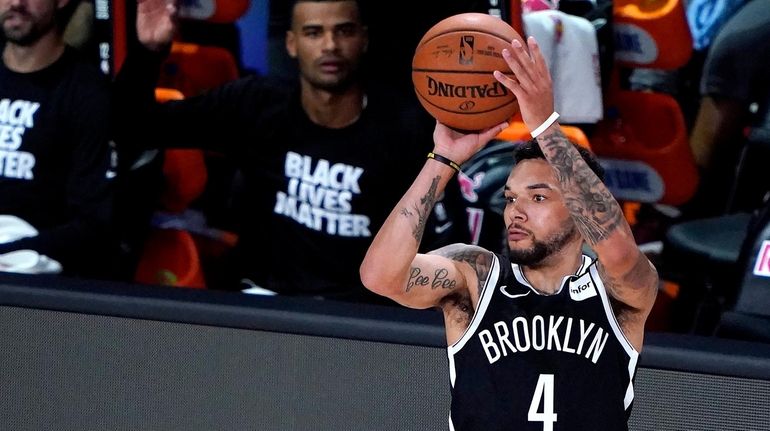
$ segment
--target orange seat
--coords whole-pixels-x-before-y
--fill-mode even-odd
[[[666,69],[674,69],[684,66],[689,60],[692,53],[693,43],[682,0],[615,0],[613,4],[613,27],[615,35],[615,60],[624,66]]]
[[[598,123],[596,130],[590,139],[594,152],[612,166],[605,165],[608,184],[617,198],[651,203],[656,202],[672,205],[680,205],[690,199],[697,189],[698,173],[689,144],[685,122],[679,105],[671,96],[659,93],[628,91],[614,92],[606,105],[613,114]]]
[[[237,79],[239,75],[237,64],[232,54],[224,48],[213,46],[206,46],[181,42],[173,42],[170,54],[162,66],[157,86],[179,90],[184,96],[189,97],[197,95],[204,91],[221,85],[227,82]]]
[[[181,2],[179,9],[179,16],[182,18],[200,20],[217,23],[230,23],[236,21],[248,11],[250,4],[250,0],[200,0],[193,2]]]
[[[150,234],[147,240],[135,274],[135,281],[147,284],[156,284],[180,287],[205,288],[205,282],[201,268],[199,255],[194,241],[190,233],[184,230],[166,229],[155,229]]]
[[[531,139],[530,131],[522,121],[511,121],[508,127],[495,137],[500,140],[511,141],[527,141]],[[588,139],[581,129],[571,126],[560,125],[562,131],[569,140],[580,146],[590,150],[591,147]]]
[[[184,210],[196,199],[202,194],[205,189],[208,177],[203,151],[198,149],[166,149],[163,167],[163,171],[165,180],[163,193],[161,195],[161,202],[164,209],[171,212],[180,212]]]
[[[184,99],[184,95],[179,90],[171,88],[157,87],[155,90],[155,97],[158,102],[164,102],[172,100],[180,100]]]
[[[151,231],[147,239],[134,277],[135,282],[185,287],[204,288],[205,284],[198,248],[190,232],[183,230],[155,228]],[[163,169],[164,184],[160,199],[162,210],[175,213],[181,213],[204,191],[208,176],[202,149],[166,149],[164,153]],[[166,88],[156,88],[155,93],[156,99],[160,102],[183,99],[184,95],[178,90]]]

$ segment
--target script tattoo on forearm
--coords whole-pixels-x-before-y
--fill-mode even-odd
[[[440,288],[443,289],[453,289],[456,287],[457,281],[448,277],[449,273],[448,269],[444,268],[437,268],[432,276],[423,274],[421,269],[417,267],[412,267],[410,273],[406,288],[407,292],[416,287],[429,287],[433,290]]]
[[[540,145],[549,162],[555,170],[559,181],[566,205],[584,239],[592,246],[606,238],[622,224],[623,217],[619,206],[609,191],[580,156],[567,139],[561,132],[556,132],[538,139]]]
[[[423,236],[428,217],[436,201],[436,193],[441,176],[437,176],[432,179],[429,189],[424,196],[420,198],[419,204],[415,203],[414,206],[413,211],[407,208],[401,208],[401,214],[408,218],[412,218],[416,212],[417,216],[417,222],[412,231],[413,236],[418,245],[419,245]]]

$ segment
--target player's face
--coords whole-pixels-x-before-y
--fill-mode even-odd
[[[524,265],[537,265],[570,242],[579,240],[579,234],[565,205],[552,167],[544,159],[530,159],[519,162],[512,171],[507,180],[504,192],[506,203],[504,218],[507,229],[507,237],[511,262]]]
[[[318,2],[311,1],[296,3],[292,16],[292,28],[287,32],[286,45],[289,55],[298,60],[301,78],[313,87],[331,91],[341,91],[346,89],[356,78],[361,58],[366,50],[368,43],[367,29],[361,23],[357,4],[353,1],[334,1]]]
[[[6,40],[16,45],[27,46],[34,44],[44,35],[55,30],[55,14],[58,7],[63,7],[67,2],[63,0],[0,0],[0,20]]]

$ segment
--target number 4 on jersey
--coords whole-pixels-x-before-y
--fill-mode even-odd
[[[554,423],[557,422],[557,415],[554,411],[554,374],[540,374],[533,396],[528,413],[528,421],[533,422],[543,422],[543,431],[553,431]],[[542,398],[543,412],[538,411],[541,403]]]

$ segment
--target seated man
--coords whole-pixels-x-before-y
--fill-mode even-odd
[[[0,254],[28,248],[61,263],[65,274],[101,275],[112,202],[112,157],[109,142],[109,90],[107,80],[97,69],[79,58],[75,51],[63,43],[61,30],[66,18],[68,1],[42,0],[29,0],[21,2],[0,1],[3,34],[5,39],[0,66],[0,215],[13,215],[28,223],[37,231],[37,235],[21,238],[0,244]],[[13,232],[6,232],[9,238],[13,238]]]
[[[286,50],[299,64],[299,79],[289,85],[249,76],[199,96],[157,105],[152,97],[164,51],[172,41],[174,7],[165,0],[144,0],[137,5],[137,34],[142,46],[130,53],[115,83],[122,142],[169,147],[189,147],[211,149],[224,154],[237,162],[243,176],[243,193],[249,199],[233,261],[230,284],[235,285],[240,281],[286,295],[306,295],[350,300],[377,299],[361,286],[356,269],[372,237],[398,198],[396,183],[406,185],[404,172],[416,172],[430,142],[430,129],[420,125],[415,114],[377,86],[365,86],[360,71],[362,59],[368,48],[367,28],[363,23],[357,0],[296,1],[293,6],[291,27],[286,36]],[[158,130],[148,137],[145,130]]]

